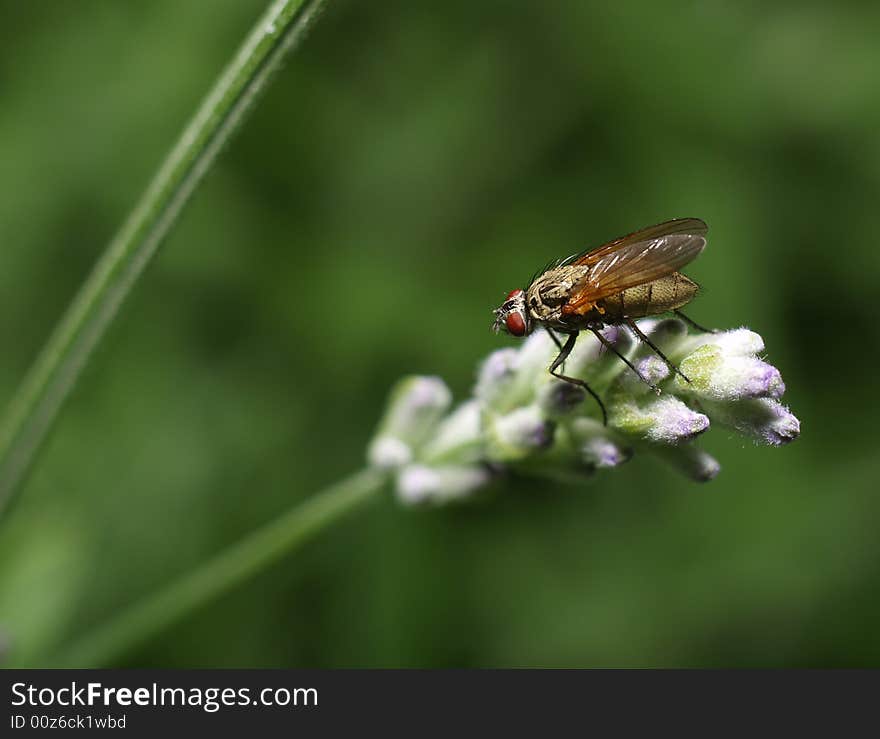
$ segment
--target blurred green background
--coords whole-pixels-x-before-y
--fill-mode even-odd
[[[195,197],[80,382],[12,515],[0,524],[0,625],[10,664],[51,666],[55,650],[321,488],[357,469],[391,384],[403,373],[439,374],[464,398],[480,357],[512,341],[490,334],[491,308],[547,260],[671,217],[698,216],[710,223],[710,246],[688,272],[706,288],[689,313],[705,324],[758,330],[788,384],[786,399],[802,421],[802,439],[782,449],[759,448],[716,428],[702,442],[724,465],[718,480],[700,487],[645,456],[580,488],[531,482],[512,485],[487,504],[429,512],[404,510],[390,496],[344,520],[297,553],[125,657],[120,666],[427,667],[476,666],[823,666],[880,664],[880,559],[877,430],[869,424],[876,397],[877,206],[880,189],[880,5],[867,3],[597,2],[330,0],[325,13]],[[75,3],[0,2],[0,399],[5,401],[201,97],[265,5],[262,0],[79,0]]]

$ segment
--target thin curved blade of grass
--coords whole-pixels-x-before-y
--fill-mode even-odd
[[[132,213],[105,251],[49,339],[17,391],[0,426],[0,516],[5,511],[24,478],[69,393],[128,293],[152,258],[198,184],[285,56],[299,41],[322,4],[322,0],[275,0],[261,17],[181,135]]]

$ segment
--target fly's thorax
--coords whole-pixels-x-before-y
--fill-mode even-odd
[[[574,284],[587,274],[589,268],[570,266],[562,266],[548,270],[534,280],[527,290],[526,300],[529,313],[534,320],[551,323],[556,322],[560,319],[562,306],[568,301]]]

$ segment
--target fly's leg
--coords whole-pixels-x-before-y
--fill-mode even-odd
[[[552,339],[561,353],[563,350],[563,345],[558,337],[554,331],[548,327],[545,327],[545,329]]]
[[[602,413],[603,425],[607,425],[607,412],[604,404],[597,393],[584,381],[579,379],[566,376],[556,371],[559,366],[564,364],[574,347],[578,336],[578,333],[570,333],[564,346],[560,346],[560,352],[549,368],[550,374],[557,378],[575,385],[584,389],[593,397],[599,406]],[[551,331],[551,337],[552,335],[559,346],[558,338]]]
[[[619,352],[617,348],[602,335],[600,331],[594,328],[590,328],[599,341],[609,350],[611,351],[622,361],[646,384],[658,395],[662,394],[660,388],[655,385],[642,375],[639,371],[624,355]]]
[[[702,326],[694,321],[678,309],[675,309],[673,312],[680,318],[692,327],[701,332],[714,334],[720,332],[716,329],[709,329]]]
[[[564,352],[563,351],[563,345],[559,338],[553,330],[546,326],[545,329],[552,339],[556,345],[560,353]],[[564,373],[564,360],[563,360],[561,369]]]
[[[679,368],[666,357],[665,355],[637,325],[633,320],[627,318],[626,322],[630,329],[635,333],[638,338],[649,346],[663,361],[669,368],[673,372],[689,383],[691,382],[689,378],[681,372]]]

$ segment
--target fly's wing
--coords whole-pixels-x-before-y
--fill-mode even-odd
[[[677,271],[693,260],[705,248],[707,226],[697,219],[680,219],[639,231],[586,254],[570,264],[590,267],[589,271],[580,282],[574,285],[568,302],[562,312],[569,313],[579,313],[588,309],[594,302],[632,287],[648,283]]]
[[[622,248],[635,243],[650,241],[661,237],[679,234],[683,235],[706,236],[708,227],[704,221],[694,218],[682,218],[671,220],[639,230],[614,240],[594,249],[574,255],[565,260],[566,264],[585,266],[589,266]]]

